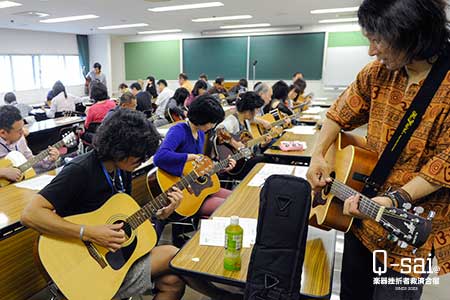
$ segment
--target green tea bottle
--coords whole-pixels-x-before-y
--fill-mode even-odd
[[[243,230],[241,226],[239,226],[239,216],[233,216],[229,219],[231,220],[230,225],[226,227],[225,232],[225,246],[224,269],[232,271],[237,271],[241,269],[241,258],[240,254],[242,246],[243,238]]]

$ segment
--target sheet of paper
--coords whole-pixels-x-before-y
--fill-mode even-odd
[[[309,167],[301,166],[297,166],[295,167],[294,176],[299,177],[306,179],[306,175],[308,168]]]
[[[161,136],[165,137],[170,128],[157,128],[157,130]]]
[[[225,239],[225,229],[230,223],[230,217],[214,217],[213,219],[203,220],[201,221],[200,234],[200,245],[213,246],[224,247]],[[241,218],[240,217],[239,222],[240,226],[242,227],[244,232],[243,241],[243,247],[248,248],[255,243],[256,233],[257,219]]]
[[[320,113],[325,110],[325,109],[319,106],[313,106],[315,107],[310,107],[305,111],[303,111],[303,114],[316,114]]]
[[[252,179],[248,184],[248,186],[259,187],[261,187],[269,176],[276,174],[286,175],[290,175],[293,173],[294,167],[294,166],[287,165],[271,164],[266,164]]]
[[[307,135],[314,135],[316,132],[316,127],[314,126],[294,126],[291,128],[289,128],[284,131],[289,132],[293,132],[291,133],[302,135],[300,134]]]
[[[27,180],[17,183],[14,185],[20,188],[24,188],[34,190],[40,190],[50,183],[55,176],[51,175],[46,175],[46,174]]]

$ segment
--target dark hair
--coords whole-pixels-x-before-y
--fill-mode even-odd
[[[109,99],[107,88],[102,82],[98,81],[93,81],[91,85],[91,90],[90,95],[91,93],[91,98],[95,100],[95,102],[96,102]]]
[[[200,79],[204,78],[202,79],[208,80],[208,78],[206,74],[205,73],[201,73],[199,77]]]
[[[239,81],[239,85],[244,87],[247,88],[248,88],[248,83],[247,79],[240,79]]]
[[[183,80],[188,80],[188,78],[187,74],[183,73],[180,73],[178,77],[181,78],[185,79]]]
[[[19,110],[19,109],[14,106],[8,105],[3,105],[5,106],[0,106],[0,129],[3,129],[7,131],[11,130],[14,123],[23,119]]]
[[[210,123],[217,124],[223,121],[225,116],[225,112],[219,102],[212,95],[204,94],[196,99],[189,107],[188,115],[187,116],[190,122],[191,122],[195,125],[204,125]]]
[[[174,94],[172,98],[176,100],[177,105],[184,105],[184,102],[189,95],[189,91],[185,88],[181,87],[177,89],[176,89]]]
[[[298,85],[294,84],[293,84],[289,86],[289,91],[290,93],[293,89],[297,95],[295,99],[290,99],[295,101],[299,100],[298,99],[303,93],[301,89]]]
[[[98,68],[100,71],[102,67],[100,63],[96,62],[97,63],[94,63],[93,67],[96,68]]]
[[[397,51],[405,51],[407,63],[415,59],[420,60],[429,59],[436,55],[442,54],[449,51],[449,44],[450,34],[445,9],[447,5],[445,0],[390,0],[386,1],[368,0],[364,0],[359,8],[358,13],[359,23],[363,30],[379,39]]]
[[[55,97],[62,92],[64,92],[64,95],[66,99],[67,97],[67,93],[65,87],[62,82],[58,80],[58,81],[55,82],[52,88],[52,93],[53,97]]]
[[[148,76],[147,78],[151,83],[151,85],[147,83],[146,90],[153,98],[157,98],[158,95],[156,90],[155,83],[155,78],[152,76]]]
[[[193,88],[192,93],[195,97],[198,96],[199,96],[199,90],[202,89],[207,90],[207,86],[206,82],[202,81],[203,80],[198,80],[195,84]]]
[[[253,90],[255,90],[258,86],[262,84],[262,82],[260,81],[258,82],[256,82],[253,87]]]
[[[139,90],[143,90],[142,89],[141,85],[137,82],[135,82],[130,85],[130,89],[135,89],[139,91]]]
[[[46,98],[48,102],[49,101],[50,101],[54,98],[53,91],[54,90],[50,90],[47,94]]]
[[[131,103],[133,99],[137,99],[136,98],[131,92],[125,92],[120,98],[120,105],[125,104]]]
[[[223,84],[224,80],[224,78],[222,77],[218,77],[215,79],[215,83],[221,85]]]
[[[297,79],[293,84],[293,85],[297,86],[298,90],[299,88],[299,93],[302,94],[303,94],[305,90],[307,85],[306,86],[306,81],[303,79]],[[292,84],[291,86],[289,89],[290,91],[292,86]]]
[[[284,81],[280,80],[281,81],[277,81],[272,87],[273,91],[273,94],[272,99],[277,99],[283,101],[285,101],[286,100],[288,96],[289,90],[288,86]]]
[[[168,84],[166,80],[162,79],[161,79],[159,80],[158,80],[157,84],[160,85],[158,84],[163,84],[166,88],[168,85]]]
[[[252,111],[255,109],[262,107],[264,104],[264,102],[260,96],[254,92],[246,92],[242,94],[241,94],[239,99],[236,102],[236,107],[237,111],[241,112],[248,111]]]
[[[147,120],[142,112],[120,109],[115,112],[100,125],[95,134],[93,142],[93,146],[97,153],[100,160],[104,161],[108,160],[119,161],[131,157],[137,157],[143,160],[155,153],[161,138],[152,123]]]
[[[10,104],[17,101],[15,94],[11,92],[9,92],[4,95],[4,100],[6,104]]]
[[[128,85],[124,83],[122,83],[119,85],[119,89],[123,89],[128,88]]]

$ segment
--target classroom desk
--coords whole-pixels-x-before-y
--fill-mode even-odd
[[[188,276],[198,277],[215,282],[241,287],[245,287],[248,267],[252,248],[243,248],[241,253],[242,269],[237,272],[226,271],[223,267],[224,248],[220,247],[204,246],[199,245],[200,232],[197,232],[178,253],[171,261],[170,266],[175,271]],[[308,234],[302,277],[301,294],[309,298],[329,298],[331,293],[332,278],[333,274],[336,231],[324,231],[310,226]],[[222,216],[227,217],[233,215],[249,218],[257,218],[259,206],[259,187],[247,187],[248,182],[254,177],[264,164],[258,164],[237,187],[223,205],[214,212],[213,216]]]
[[[285,132],[272,146],[278,147],[281,141],[305,141],[308,147],[303,151],[286,151],[276,150],[269,147],[264,153],[264,157],[265,156],[274,162],[281,163],[290,163],[295,162],[305,164],[309,164],[310,159],[312,155],[313,149],[317,139],[318,135],[318,131],[313,135],[296,134],[291,132]]]
[[[30,134],[26,137],[28,145],[34,154],[36,154],[45,149],[49,146],[57,142],[61,139],[60,130],[65,127],[69,127],[80,124],[84,123],[85,117],[73,116],[75,117],[64,117],[53,119],[49,119],[41,121],[35,122],[28,127]]]

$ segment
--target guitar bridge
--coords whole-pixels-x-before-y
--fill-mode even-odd
[[[91,242],[84,242],[84,243],[86,246],[90,255],[100,266],[103,269],[107,267],[107,263],[95,247]]]

